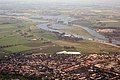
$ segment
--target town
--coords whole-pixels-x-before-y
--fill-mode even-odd
[[[88,55],[82,54],[52,54],[54,55],[48,54],[16,54],[9,56],[7,56],[0,60],[0,73],[4,75],[2,76],[9,76],[4,79],[19,79],[18,76],[22,76],[27,79],[30,80],[45,80],[43,79],[52,80],[68,79],[73,80],[105,80],[103,79],[110,80],[119,80],[120,78],[120,54],[115,53],[113,54],[100,54],[102,55],[92,54]],[[13,76],[15,77],[12,77]]]

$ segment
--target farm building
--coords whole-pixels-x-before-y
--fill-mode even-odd
[[[62,51],[60,52],[55,53],[57,54],[82,54],[79,52],[73,52]]]

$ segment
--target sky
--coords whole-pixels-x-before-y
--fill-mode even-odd
[[[120,0],[0,0],[1,1],[17,1],[24,2],[22,1],[27,2],[87,2],[85,3],[92,2],[120,2]]]
[[[120,3],[120,0],[0,0],[0,2],[5,2],[6,1],[11,2],[15,1],[18,2],[31,3],[40,3],[45,2],[52,3],[50,2],[55,3],[81,3],[85,4],[92,3],[107,3],[116,4]]]

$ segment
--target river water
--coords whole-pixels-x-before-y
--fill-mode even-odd
[[[45,23],[41,23],[41,21],[39,24],[39,20],[31,19],[32,21],[36,22],[37,20],[38,24],[38,26],[37,24],[38,28],[39,28],[50,31],[60,32],[61,33],[59,30],[60,29],[64,28],[69,25],[65,24],[67,25],[64,24],[60,24],[56,23],[50,25],[50,27],[54,28],[56,29],[52,29],[47,26],[49,24]],[[88,37],[80,35],[74,35],[80,37],[81,37],[85,39],[90,39],[88,38],[103,40],[104,41],[108,41],[108,38],[106,38],[102,35],[95,31],[94,29],[87,27],[79,25],[76,25],[87,31],[88,33],[89,31],[89,34],[93,35],[90,37]],[[76,19],[66,16],[61,15],[57,16],[50,16],[45,15],[41,16],[38,17],[45,19],[57,20],[55,21],[60,20],[61,20],[65,22],[68,22],[76,20]],[[113,44],[120,44],[120,41],[113,40]]]
[[[47,19],[56,20],[61,20],[65,22],[65,23],[69,23],[68,22],[76,20],[76,19],[66,16],[61,15],[57,16],[52,16],[42,15],[44,16],[39,16],[39,18]],[[47,27],[47,23],[40,23],[39,25],[38,23],[38,27],[43,29],[51,31],[55,31],[59,32],[59,30],[59,29],[64,28],[67,26],[69,25],[60,24],[58,24],[56,23],[51,25],[52,28],[58,29],[58,30],[50,29],[51,28]],[[95,38],[101,39],[105,40],[105,37],[102,35],[101,35],[94,30],[87,27],[80,26],[78,26],[82,28],[88,32]],[[36,22],[37,21],[39,23],[39,20],[31,19],[32,20]],[[34,16],[33,15],[33,17],[34,17]],[[37,18],[38,18],[38,17],[37,16]]]

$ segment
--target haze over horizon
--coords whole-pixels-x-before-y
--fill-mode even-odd
[[[87,3],[86,4],[91,3],[95,4],[94,3],[96,4],[97,3],[101,3],[105,4],[103,3],[108,4],[106,3],[110,4],[108,3],[113,4],[120,4],[120,0],[96,0],[98,1],[94,0],[63,0],[65,1],[61,0],[48,0],[50,1],[46,0],[3,0],[5,1],[1,0],[0,1],[0,3],[7,2],[16,2],[20,3],[18,2],[29,3],[38,3],[39,1],[39,3],[43,2],[52,3],[50,2],[55,3],[82,3],[80,4],[84,3],[83,4]]]
[[[82,6],[86,7],[89,6],[94,7],[92,6],[101,7],[118,7],[119,9],[120,5],[120,0],[119,1],[117,0],[48,0],[50,1],[46,0],[0,0],[0,8],[5,7],[12,8],[13,10],[13,7],[20,8],[31,8],[35,7],[33,8],[38,7],[36,8],[41,7],[42,9],[42,7],[46,8],[44,7],[50,7],[48,8],[53,7],[57,8],[55,7],[57,6],[62,7],[66,6],[69,7],[67,6],[73,7],[77,7]]]

